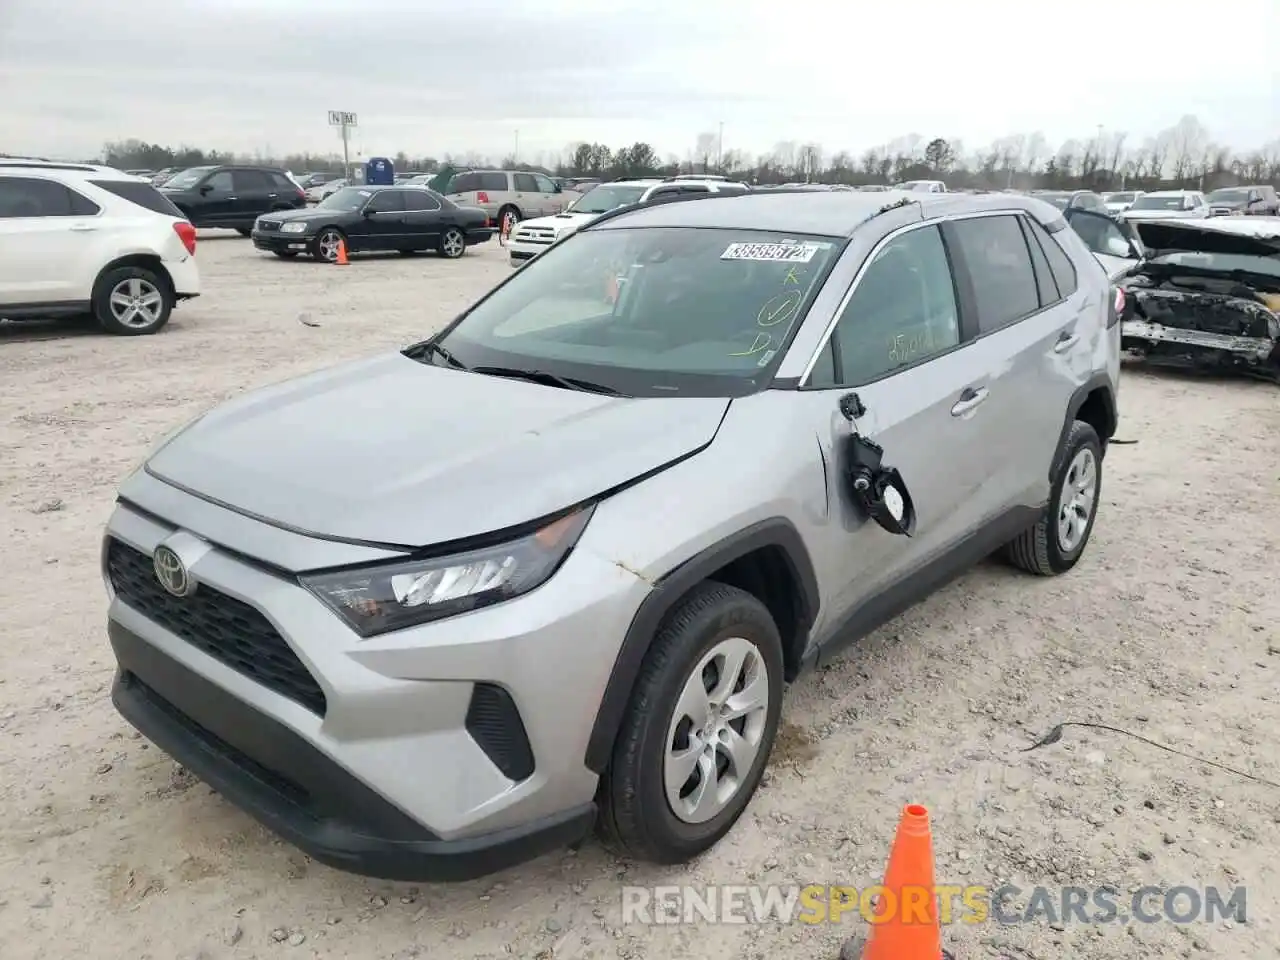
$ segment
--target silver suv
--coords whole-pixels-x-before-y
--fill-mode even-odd
[[[658,862],[681,862],[714,845],[739,818],[761,779],[778,727],[785,685],[996,550],[1035,575],[1064,574],[1080,560],[1096,516],[1104,451],[1116,428],[1120,330],[1108,277],[1055,207],[1024,196],[828,192],[718,197],[615,211],[595,220],[493,289],[438,335],[405,349],[246,394],[206,413],[165,440],[123,485],[103,543],[117,708],[132,724],[223,795],[326,864],[374,876],[417,880],[473,877],[583,839],[594,827],[617,851]]]

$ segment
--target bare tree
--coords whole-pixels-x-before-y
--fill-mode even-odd
[[[801,147],[797,155],[796,166],[796,173],[807,182],[817,179],[822,171],[823,159],[823,152],[821,146],[813,143],[807,143]]]
[[[694,148],[693,159],[694,164],[700,168],[700,172],[708,173],[717,154],[718,144],[718,138],[716,132],[704,132],[698,134]]]
[[[1029,173],[1037,172],[1042,161],[1050,155],[1050,150],[1044,134],[1039,131],[1035,131],[1026,137],[1025,145],[1022,154],[1022,162],[1020,170]]]
[[[1207,131],[1198,119],[1192,115],[1184,115],[1169,132],[1170,156],[1173,179],[1181,183],[1191,176],[1197,160],[1201,158],[1208,139]]]
[[[1109,159],[1107,161],[1107,168],[1113,175],[1120,170],[1124,159],[1124,148],[1128,133],[1121,131],[1110,133],[1110,142],[1108,148]]]

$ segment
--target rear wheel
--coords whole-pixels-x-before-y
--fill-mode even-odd
[[[1052,576],[1067,572],[1079,561],[1089,540],[1096,515],[1101,483],[1102,444],[1096,431],[1089,423],[1074,421],[1065,441],[1057,474],[1054,480],[1049,503],[1038,522],[1006,546],[1006,557],[1012,564],[1028,572],[1043,576]]]
[[[459,228],[449,227],[441,236],[438,249],[441,256],[450,259],[456,259],[462,257],[466,249],[466,243],[465,236]]]
[[[513,232],[516,226],[521,220],[521,214],[518,208],[510,205],[500,208],[498,219],[499,227],[504,234],[509,234]]]
[[[167,279],[147,267],[133,266],[114,269],[99,279],[92,301],[94,315],[100,325],[108,332],[116,335],[133,336],[153,334],[162,328],[168,321],[176,299]]]
[[[694,589],[667,617],[643,663],[609,766],[601,781],[599,832],[604,843],[621,854],[661,863],[681,863],[712,847],[732,828],[756,790],[768,760],[780,719],[783,687],[783,657],[779,632],[767,609],[755,596],[737,588],[709,581]]]
[[[251,236],[251,232],[252,232],[250,228],[236,228],[236,232],[242,236],[247,237]]]

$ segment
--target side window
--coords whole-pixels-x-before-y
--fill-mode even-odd
[[[680,191],[678,187],[661,187],[653,190],[647,197],[647,202],[657,203],[669,201],[675,199],[678,195]]]
[[[529,192],[527,193],[541,192],[537,181],[534,176],[528,173],[514,173],[512,175],[515,190],[519,192]]]
[[[1024,238],[1029,249],[1034,269],[1041,306],[1047,306],[1061,300],[1052,272],[1045,255],[1038,241],[1032,234],[1027,218],[1019,217],[1019,221],[1024,233]]]
[[[487,172],[478,174],[479,180],[479,184],[478,189],[489,192],[505,192],[511,189],[508,179],[508,174],[501,172]]]
[[[957,302],[948,256],[938,227],[930,226],[909,231],[886,244],[867,267],[835,326],[830,345],[835,382],[842,385],[858,385],[876,380],[900,368],[915,365],[960,344]],[[814,375],[826,362],[822,357]]]
[[[7,219],[85,216],[97,214],[99,207],[55,181],[23,177],[0,177],[0,218]]]
[[[416,212],[425,211],[439,211],[442,207],[441,203],[430,193],[425,190],[418,189],[404,192],[405,204],[405,209]]]
[[[451,193],[458,194],[472,192],[479,189],[479,175],[472,173],[463,173],[455,176],[451,184],[448,189]]]
[[[679,192],[684,193],[707,193],[711,192],[708,186],[700,184],[686,184],[679,187]]]
[[[1039,295],[1028,248],[1015,215],[979,217],[956,221],[954,225],[955,235],[972,280],[978,315],[979,332],[983,334],[997,330],[1040,310]]]
[[[273,188],[280,190],[296,190],[296,186],[286,175],[271,171],[268,175],[272,183]]]
[[[1055,239],[1034,219],[1029,218],[1023,221],[1038,242],[1050,266],[1058,292],[1062,298],[1067,298],[1076,292],[1078,285],[1075,268],[1069,257],[1062,249]]]
[[[556,193],[556,184],[549,178],[540,174],[534,174],[534,178],[537,185],[537,191],[545,193]]]
[[[211,188],[211,192],[218,193],[230,193],[233,189],[232,171],[223,171],[219,171],[208,178],[202,186]]]
[[[379,213],[390,212],[399,212],[405,210],[405,200],[403,191],[395,190],[384,190],[376,193],[369,203],[367,209],[371,212]]]
[[[232,172],[232,181],[234,190],[239,193],[268,192],[270,182],[263,171],[253,170],[237,170]]]

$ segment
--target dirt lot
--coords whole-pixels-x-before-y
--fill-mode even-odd
[[[17,958],[406,958],[828,958],[862,925],[620,926],[621,884],[877,883],[900,804],[916,800],[933,810],[939,883],[1115,887],[1122,907],[1138,884],[1248,887],[1248,923],[1081,924],[955,925],[945,935],[957,957],[1108,958],[1277,955],[1280,791],[1115,734],[1069,727],[1060,744],[1019,752],[1062,720],[1108,723],[1274,782],[1279,781],[1280,594],[1275,557],[1280,549],[1280,394],[1273,386],[1128,373],[1123,387],[1123,439],[1108,456],[1100,519],[1086,560],[1067,578],[1037,581],[992,564],[977,570],[789,693],[788,720],[767,783],[738,827],[714,853],[683,870],[620,864],[592,845],[475,884],[415,888],[354,878],[317,865],[272,837],[131,733],[107,701],[111,672],[97,551],[117,483],[168,428],[238,391],[409,342],[433,330],[508,270],[496,244],[452,264],[428,257],[359,260],[345,269],[262,257],[233,234],[200,240],[206,296],[181,308],[161,336],[131,340],[57,329],[0,329],[0,519],[10,542],[0,555],[0,738],[0,956]]]

